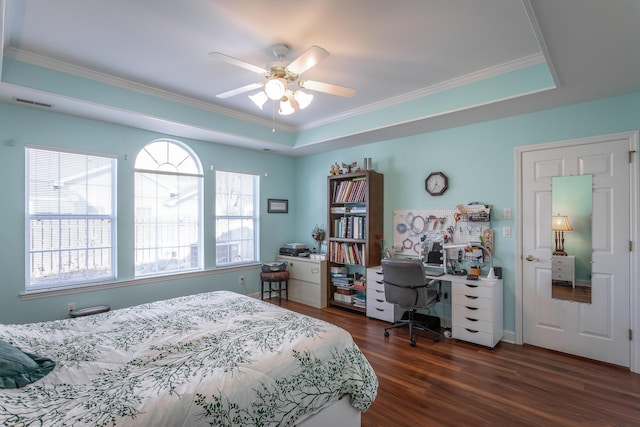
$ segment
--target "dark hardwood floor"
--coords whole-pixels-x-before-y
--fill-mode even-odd
[[[282,301],[283,307],[339,325],[350,332],[378,375],[379,381],[378,397],[362,418],[362,427],[431,426],[640,426],[640,376],[622,368],[535,347],[500,343],[493,350],[443,337],[441,342],[435,343],[427,333],[418,332],[416,348],[409,347],[407,328],[392,330],[390,338],[384,338],[383,331],[388,323],[368,318],[363,315],[336,308],[317,309],[289,301]]]

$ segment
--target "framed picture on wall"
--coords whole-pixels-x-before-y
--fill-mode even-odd
[[[288,200],[286,199],[268,199],[268,213],[288,213]]]

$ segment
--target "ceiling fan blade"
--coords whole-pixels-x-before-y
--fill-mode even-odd
[[[253,83],[248,85],[224,92],[216,95],[217,98],[227,98],[240,94],[251,91],[252,90],[262,88],[264,85],[264,83]]]
[[[289,71],[295,74],[299,75],[301,74],[318,63],[322,60],[329,56],[329,52],[322,48],[314,45],[308,49],[286,67]]]
[[[231,64],[248,70],[254,72],[258,74],[266,74],[268,71],[265,69],[243,61],[238,59],[219,52],[210,52],[209,55],[215,58],[222,60]]]
[[[345,97],[352,97],[356,93],[355,89],[347,87],[321,82],[309,80],[304,81],[298,81],[298,84],[301,88],[330,94]]]

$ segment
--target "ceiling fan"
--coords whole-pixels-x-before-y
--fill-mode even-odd
[[[273,52],[277,60],[271,63],[269,68],[263,68],[243,61],[219,52],[210,52],[211,56],[237,66],[264,76],[265,81],[253,83],[231,90],[217,94],[218,98],[227,98],[258,89],[264,89],[249,97],[260,109],[268,99],[280,102],[279,113],[283,115],[291,114],[308,106],[313,101],[313,96],[299,89],[305,89],[345,97],[352,97],[355,93],[355,89],[338,85],[310,80],[299,80],[300,75],[327,57],[330,53],[323,48],[313,45],[292,62],[288,63],[283,60],[289,51],[289,47],[284,44],[279,44],[272,47]],[[294,85],[293,89],[290,85]]]

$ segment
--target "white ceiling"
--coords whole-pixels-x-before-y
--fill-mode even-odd
[[[224,100],[214,95],[261,80],[261,76],[207,55],[214,50],[265,68],[275,59],[270,46],[281,42],[290,46],[289,62],[314,44],[330,51],[330,56],[303,74],[305,78],[356,88],[356,95],[352,99],[317,93],[311,107],[290,116],[275,116],[279,128],[291,132],[301,132],[413,99],[444,83],[454,84],[473,75],[490,75],[545,60],[558,81],[556,89],[470,109],[384,127],[341,138],[295,153],[302,154],[332,149],[339,145],[364,143],[543,109],[640,90],[640,1],[634,0],[409,0],[392,2],[387,0],[53,0],[1,0],[5,13],[1,30],[3,55],[81,75],[94,72],[94,79],[105,81],[111,78],[136,85],[137,89],[191,100],[222,114],[270,127],[273,112],[268,103],[262,112],[243,94]],[[217,142],[221,137],[215,129],[195,128],[165,120],[136,116],[100,106],[79,105],[73,98],[32,91],[27,86],[0,83],[0,100],[11,103],[16,96],[55,104],[58,111]],[[261,149],[270,145],[236,135],[221,142]]]

